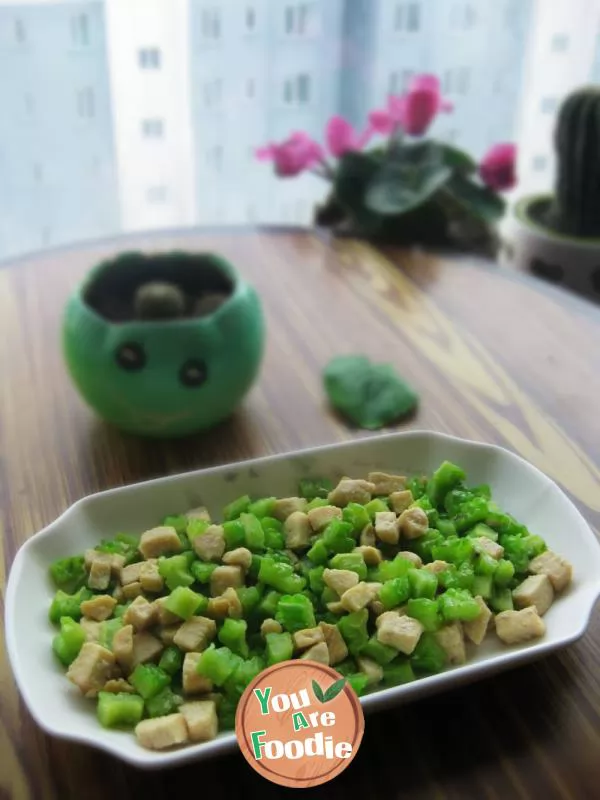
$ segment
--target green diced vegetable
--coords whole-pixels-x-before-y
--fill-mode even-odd
[[[248,615],[251,611],[257,607],[261,598],[262,587],[254,586],[246,586],[244,587],[239,587],[236,591],[242,605],[244,615]]]
[[[409,546],[415,553],[419,555],[424,562],[431,561],[433,558],[432,553],[434,548],[445,542],[444,537],[436,530],[431,529],[426,532],[424,536],[410,542]]]
[[[138,664],[132,673],[129,677],[129,681],[137,691],[140,696],[146,700],[152,698],[169,685],[171,679],[169,674],[155,664],[150,663],[148,664]]]
[[[197,560],[191,563],[190,570],[191,574],[196,581],[203,584],[209,584],[212,574],[218,565],[215,563],[205,562]]]
[[[497,568],[498,562],[487,553],[481,553],[475,558],[474,565],[474,571],[476,575],[485,575],[494,576]]]
[[[410,592],[409,580],[407,574],[384,582],[379,592],[379,599],[386,609],[391,609],[404,603],[409,598]]]
[[[265,618],[274,618],[276,613],[281,594],[275,590],[271,590],[266,592],[258,604],[257,609],[261,616]]]
[[[311,479],[304,479],[299,482],[299,496],[303,497],[310,501],[316,498],[326,499],[333,486],[330,480],[322,478],[315,478]]]
[[[209,521],[202,519],[191,519],[187,524],[186,531],[185,531],[190,542],[193,542],[195,538],[205,533],[211,524]]]
[[[410,569],[408,572],[408,580],[410,588],[410,596],[414,598],[427,598],[431,599],[435,596],[438,586],[438,580],[436,574],[424,569]]]
[[[435,528],[439,518],[439,512],[432,504],[427,495],[424,495],[413,502],[412,507],[419,507],[427,514],[428,522],[430,528]]]
[[[360,581],[364,581],[367,576],[367,567],[361,552],[352,553],[343,553],[337,554],[331,558],[329,565],[331,569],[347,570],[355,572],[358,576]]]
[[[241,661],[233,673],[227,680],[224,685],[225,692],[228,697],[239,699],[248,685],[266,666],[265,659],[261,656],[252,656],[254,657]]]
[[[513,610],[514,606],[513,605],[512,592],[508,587],[504,588],[496,587],[493,591],[489,603],[493,610],[499,613],[504,611]]]
[[[368,641],[360,651],[360,655],[370,658],[381,665],[389,664],[393,659],[397,657],[398,653],[396,649],[381,643],[374,634]],[[339,665],[337,665],[335,670],[339,671]]]
[[[252,502],[248,508],[248,513],[259,519],[272,516],[277,498],[275,497],[266,497],[268,498],[263,498],[256,501]]]
[[[281,633],[268,633],[265,638],[266,646],[266,652],[267,664],[270,666],[277,663],[291,659],[293,654],[293,641],[290,632],[283,632]]]
[[[324,507],[329,505],[328,499],[319,498],[315,498],[309,502],[306,507],[307,512],[315,508]]]
[[[443,537],[455,536],[457,532],[453,521],[445,518],[439,517],[435,523],[435,527]]]
[[[435,506],[442,504],[447,493],[463,482],[466,478],[465,472],[458,466],[448,461],[444,461],[433,474],[427,484],[427,495],[432,504]]]
[[[210,680],[217,686],[222,686],[238,667],[241,661],[240,657],[232,652],[228,647],[217,648],[212,643],[207,649],[203,651],[197,665],[197,672]]]
[[[248,513],[242,513],[239,518],[244,528],[246,547],[254,552],[263,550],[265,545],[265,534],[260,521],[255,515]]]
[[[353,530],[351,524],[335,517],[327,526],[323,533],[323,541],[328,550],[334,553],[340,553],[349,552],[356,546],[356,542],[352,535]]]
[[[318,537],[315,541],[307,553],[307,557],[315,564],[322,565],[326,563],[329,556],[328,549],[321,537]]]
[[[442,622],[439,612],[438,600],[423,598],[417,598],[408,600],[407,609],[407,615],[421,622],[426,631],[431,632],[438,630],[441,626]]]
[[[121,604],[116,605],[113,611],[113,617],[117,618],[121,618],[125,613],[131,604],[131,601]]]
[[[441,615],[444,620],[448,622],[457,621],[471,621],[477,618],[480,614],[481,610],[477,602],[467,590],[453,589],[449,589],[440,596],[438,601]]]
[[[76,592],[70,595],[59,589],[54,596],[49,611],[49,619],[54,624],[58,624],[62,617],[69,617],[76,621],[80,619],[82,615],[80,608],[82,602],[89,599],[93,596],[92,592],[83,586]]]
[[[166,647],[161,656],[158,666],[166,673],[171,676],[175,675],[182,668],[184,659],[184,654],[179,648],[174,645]]]
[[[503,559],[500,559],[497,563],[496,569],[494,573],[494,583],[500,587],[504,587],[510,584],[515,574],[515,569],[511,561]]]
[[[493,541],[498,541],[498,533],[492,528],[488,525],[484,523],[477,523],[467,534],[468,536],[474,538],[480,538],[482,537],[487,538]]]
[[[321,600],[324,605],[328,604],[327,603],[339,601],[339,596],[334,590],[327,586],[325,586],[322,592],[321,596]]]
[[[106,728],[135,727],[142,719],[144,708],[144,701],[142,697],[129,693],[120,693],[100,692],[98,696],[97,715],[101,725]]]
[[[178,534],[185,533],[188,525],[188,519],[185,514],[180,514],[178,515],[168,515],[163,519],[161,524],[164,526],[173,527]]]
[[[345,677],[357,673],[358,669],[356,663],[353,658],[349,657],[335,666],[335,670],[341,675]]]
[[[367,675],[361,672],[348,675],[346,678],[348,684],[359,697],[365,693],[369,682],[369,679]]]
[[[205,610],[207,603],[206,598],[202,595],[195,592],[188,587],[181,586],[174,589],[167,598],[163,604],[166,609],[182,619],[186,620],[201,610]]]
[[[383,667],[383,678],[382,682],[384,686],[392,686],[405,684],[415,680],[415,676],[413,670],[410,660],[402,660],[398,660],[388,665]]]
[[[83,556],[74,556],[56,560],[51,564],[49,569],[51,578],[57,589],[59,589],[68,594],[72,594],[85,585],[87,577]]]
[[[368,614],[367,608],[354,612],[340,618],[337,624],[338,628],[348,647],[349,652],[356,655],[367,645],[369,639],[369,635],[367,630]]]
[[[224,522],[222,526],[227,550],[231,550],[240,547],[245,546],[245,531],[244,527],[238,519],[230,521]]]
[[[224,508],[223,513],[223,517],[225,521],[230,521],[238,518],[243,513],[247,511],[251,503],[251,499],[247,494],[238,498]]]
[[[114,618],[102,622],[100,626],[99,639],[99,643],[104,647],[112,650],[112,645],[114,637],[117,631],[123,627],[123,622],[122,618]]]
[[[501,534],[499,538],[499,543],[504,547],[505,553],[505,557],[512,562],[517,573],[526,573],[530,560],[544,551],[545,544],[541,538],[533,535],[505,534]]]
[[[146,700],[145,705],[145,709],[148,717],[153,718],[164,716],[177,712],[180,706],[183,702],[183,698],[179,695],[173,692],[171,688],[167,686],[154,696]]]
[[[471,493],[478,496],[482,497],[488,500],[491,498],[491,487],[487,484],[482,484],[470,488]]]
[[[52,644],[52,648],[55,654],[64,666],[68,666],[74,661],[86,640],[86,634],[83,628],[76,621],[69,617],[60,617],[60,632],[53,639]]]
[[[354,534],[358,534],[371,522],[371,518],[365,507],[357,503],[350,502],[343,510],[343,520],[351,525]]]
[[[434,674],[442,671],[446,664],[447,660],[447,655],[445,651],[437,641],[433,633],[424,632],[421,636],[419,641],[411,657],[410,662],[412,667],[415,671]]]
[[[178,587],[190,586],[194,581],[194,577],[190,571],[191,553],[189,555],[183,553],[169,557],[160,557],[158,560],[158,569],[159,573],[164,579],[167,586],[171,591]]]
[[[489,514],[488,502],[485,498],[474,496],[460,506],[457,514],[454,519],[455,525],[459,533],[467,530],[473,527],[477,523],[485,521]]]
[[[438,580],[440,585],[447,589],[452,588],[472,590],[475,577],[474,571],[470,563],[466,561],[461,563],[457,566],[453,564],[449,564],[447,568],[438,574]]]
[[[233,652],[245,658],[249,657],[249,648],[246,640],[247,622],[243,619],[226,618],[223,623],[221,628],[218,633],[218,637],[219,641]]]
[[[261,559],[258,575],[258,580],[263,583],[285,594],[294,594],[303,590],[306,585],[306,579],[296,573],[291,565],[286,563],[274,561],[272,557],[268,556]]]
[[[392,561],[382,561],[377,568],[378,579],[384,582],[389,580],[407,575],[409,571],[414,566],[412,562],[398,554]]]
[[[274,529],[266,529],[264,536],[264,544],[267,549],[272,550],[283,549],[285,545],[285,539],[283,533]]]
[[[323,579],[323,575],[325,567],[323,566],[316,566],[309,570],[308,575],[309,586],[312,591],[318,594],[322,593],[325,586]]]
[[[279,601],[275,618],[281,624],[283,628],[291,633],[307,628],[315,627],[316,623],[313,606],[310,600],[304,594],[294,594],[292,595],[284,594]]]
[[[385,512],[389,511],[389,506],[386,500],[379,498],[375,498],[365,504],[364,509],[368,516],[371,523],[375,520],[375,514],[379,512]]]
[[[235,721],[238,699],[234,697],[229,697],[226,695],[222,697],[218,710],[219,730],[233,730],[235,727]]]
[[[406,488],[411,491],[412,495],[415,500],[421,498],[425,493],[427,488],[428,480],[425,476],[420,476],[411,478],[407,483]]]
[[[283,532],[283,523],[279,520],[270,516],[266,516],[261,519],[261,524],[265,533],[269,530],[272,530],[278,532]]]
[[[433,545],[431,552],[434,560],[442,560],[450,563],[459,564],[464,561],[469,561],[472,557],[474,553],[474,547],[472,542],[469,538],[450,537],[443,539],[438,543]]]
[[[123,533],[119,533],[112,539],[102,539],[100,544],[95,548],[98,552],[111,553],[121,555],[125,557],[125,565],[141,558],[137,550],[139,542],[137,537]]]
[[[483,599],[487,600],[491,598],[493,587],[493,580],[491,575],[478,575],[474,578],[472,590],[474,596],[480,595]]]

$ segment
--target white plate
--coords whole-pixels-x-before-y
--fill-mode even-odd
[[[584,632],[600,589],[600,546],[582,515],[553,481],[519,457],[499,447],[470,442],[437,433],[413,432],[364,439],[158,479],[92,495],[75,503],[60,518],[33,537],[19,550],[10,573],[6,598],[6,640],[10,661],[21,694],[37,723],[50,734],[98,747],[141,768],[167,767],[220,754],[237,746],[233,733],[222,734],[214,741],[158,754],[139,747],[132,733],[103,730],[97,721],[93,703],[81,697],[64,676],[51,651],[52,630],[46,617],[53,590],[46,571],[51,560],[79,552],[120,531],[140,532],[156,525],[165,515],[205,504],[216,517],[227,502],[242,494],[288,496],[296,493],[299,478],[314,475],[337,478],[344,474],[362,476],[372,469],[404,473],[431,472],[445,459],[458,463],[466,470],[470,484],[489,483],[500,506],[546,539],[549,546],[573,562],[575,581],[546,614],[547,635],[531,645],[508,648],[491,638],[481,648],[471,650],[467,664],[404,686],[387,689],[361,699],[365,711],[387,707],[479,678],[533,659],[577,640]]]

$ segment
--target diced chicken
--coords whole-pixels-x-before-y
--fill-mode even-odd
[[[392,510],[399,515],[408,508],[414,501],[414,500],[411,490],[403,490],[392,492],[389,497]]]
[[[218,566],[213,571],[210,578],[210,589],[212,597],[217,597],[222,596],[226,589],[230,587],[238,588],[244,585],[244,578],[242,570],[239,566]]]
[[[86,634],[86,641],[96,642],[99,640],[100,636],[101,627],[100,622],[85,618],[81,618],[80,624]]]
[[[300,658],[315,661],[329,666],[329,653],[327,644],[325,642],[321,642],[314,645],[302,653]]]
[[[374,599],[369,605],[369,609],[376,618],[385,612],[385,606],[378,599]]]
[[[377,618],[377,639],[383,644],[391,646],[406,655],[410,655],[414,650],[419,641],[424,629],[420,622],[408,616],[401,616],[390,612],[386,612]]]
[[[127,609],[123,616],[123,621],[125,625],[131,624],[136,631],[141,631],[153,625],[157,620],[157,610],[155,605],[142,596],[138,596]]]
[[[113,589],[112,596],[115,600],[118,603],[122,603],[125,598],[124,596],[122,586],[118,585]]]
[[[359,541],[361,546],[375,546],[377,541],[374,526],[369,522],[363,529],[360,535]]]
[[[447,570],[449,566],[448,562],[441,560],[436,560],[432,562],[424,565],[423,564],[423,569],[427,570],[435,574],[438,574]]]
[[[130,693],[136,693],[136,689],[126,680],[122,678],[108,680],[101,691],[112,693],[119,693],[123,692]]]
[[[385,611],[378,615],[375,623],[377,630],[381,626],[392,620],[400,615],[397,609]]]
[[[193,694],[204,694],[212,691],[213,685],[211,681],[197,672],[198,663],[201,657],[201,653],[195,652],[187,652],[184,658],[182,673],[182,684],[184,693],[188,695]]]
[[[111,555],[111,572],[113,577],[119,577],[122,569],[125,564],[125,556],[115,553]]]
[[[226,597],[220,596],[219,597],[209,598],[205,616],[206,616],[212,619],[223,619],[229,615],[230,605],[229,601]]]
[[[375,485],[375,489],[374,494],[387,496],[404,490],[406,485],[407,480],[406,476],[393,475],[382,472],[370,472],[368,475],[368,481]]]
[[[302,650],[325,641],[324,633],[320,627],[312,627],[314,628],[303,629],[298,631],[293,634],[294,647],[298,650]]]
[[[330,569],[326,568],[323,573],[323,579],[324,583],[341,597],[346,591],[354,586],[358,583],[358,575],[354,572],[350,570]]]
[[[132,583],[140,581],[142,566],[143,562],[136,562],[123,567],[120,573],[120,581],[123,586]]]
[[[383,668],[378,663],[371,659],[366,657],[357,657],[357,663],[360,671],[366,675],[368,679],[368,686],[372,686],[380,683],[383,678]]]
[[[307,514],[312,530],[316,532],[320,532],[335,518],[342,519],[342,510],[336,506],[330,505],[310,509]]]
[[[114,655],[120,666],[127,670],[130,668],[133,656],[133,625],[126,625],[115,632],[112,642],[112,650]]]
[[[215,702],[211,700],[202,700],[185,703],[180,707],[180,712],[184,716],[188,731],[189,740],[193,742],[199,742],[208,741],[214,739],[218,732],[218,723],[217,710]]]
[[[410,551],[399,551],[397,556],[409,561],[418,569],[422,567],[423,565],[422,559],[417,554]],[[432,562],[435,563],[443,563],[441,562]]]
[[[138,664],[156,661],[164,648],[162,642],[154,636],[146,632],[142,632],[133,635],[133,647],[131,659],[131,669],[134,669]]]
[[[211,518],[207,508],[203,506],[198,507],[188,510],[185,515],[188,520],[202,520],[207,522],[211,522]]]
[[[295,511],[287,517],[284,523],[285,544],[287,548],[294,549],[300,549],[308,547],[310,543],[310,538],[313,531],[307,514],[301,511]]]
[[[375,533],[377,538],[381,541],[390,544],[397,544],[399,539],[399,526],[398,519],[393,511],[381,511],[375,513]]]
[[[252,561],[252,554],[250,550],[244,547],[240,547],[223,554],[222,559],[223,564],[231,566],[232,565],[241,567],[245,572],[250,568]]]
[[[329,664],[332,666],[344,660],[348,655],[348,648],[337,626],[326,622],[320,622],[319,626],[323,632],[324,637],[329,653]]]
[[[409,539],[419,538],[425,534],[428,528],[428,520],[427,515],[423,509],[418,506],[414,506],[403,511],[399,518],[399,524],[400,530],[404,538]]]
[[[150,559],[142,563],[139,578],[139,580],[143,591],[153,593],[162,591],[164,587],[164,580],[159,572],[157,559]]]
[[[476,537],[471,540],[476,553],[483,553],[488,555],[495,559],[501,559],[504,554],[504,548],[496,542],[486,537]]]
[[[368,566],[377,566],[381,562],[382,558],[381,552],[376,547],[372,546],[360,545],[362,546],[355,547],[353,552],[360,553],[363,557],[363,559]]]
[[[274,503],[273,516],[279,520],[284,521],[293,513],[299,511],[305,511],[308,501],[304,498],[293,497],[279,499]]]
[[[326,604],[329,611],[334,614],[340,615],[345,613],[345,609],[340,600],[332,601]]]
[[[117,602],[114,598],[109,595],[98,595],[88,600],[82,602],[80,607],[83,615],[89,619],[100,622],[109,618],[112,614]]]
[[[463,664],[466,660],[466,651],[463,632],[460,622],[454,622],[454,623],[446,625],[436,631],[434,635],[436,640],[447,654],[449,664]]]
[[[201,616],[193,616],[181,625],[174,638],[174,644],[182,650],[187,652],[194,651],[199,652],[205,650],[216,635],[216,624],[214,620]]]
[[[529,571],[534,574],[546,574],[550,580],[555,591],[559,592],[565,589],[571,583],[573,570],[571,564],[559,555],[549,550],[543,553],[532,560],[529,565]]]
[[[531,575],[524,580],[521,584],[514,589],[512,594],[514,603],[517,609],[526,608],[530,606],[534,606],[539,616],[543,616],[553,603],[554,597],[554,590],[549,577],[545,574],[538,575]]]
[[[281,633],[283,629],[280,623],[276,620],[272,618],[268,618],[263,621],[259,630],[264,639],[268,633]]]
[[[156,610],[157,621],[160,626],[167,626],[177,624],[181,622],[181,619],[176,615],[167,609],[164,605],[168,598],[169,597],[161,597],[154,600],[153,604]]]
[[[342,478],[336,487],[329,493],[328,498],[329,503],[333,505],[343,507],[351,502],[355,502],[363,505],[370,501],[376,487],[372,482],[361,479]]]
[[[89,571],[94,560],[99,552],[92,548],[88,548],[84,553],[84,564],[85,568]]]
[[[173,644],[175,636],[180,628],[180,625],[170,625],[165,627],[161,627],[158,632],[158,635],[161,641],[165,646],[169,646]]]
[[[495,628],[498,636],[505,644],[517,644],[526,642],[536,638],[541,638],[546,633],[546,627],[544,622],[533,605],[524,609],[516,611],[511,610],[499,613],[495,617]]]
[[[112,558],[111,554],[101,553],[96,553],[96,557],[92,561],[88,577],[87,584],[90,588],[98,590],[105,590],[109,585],[112,574]]]
[[[111,651],[94,642],[85,642],[78,655],[69,667],[66,674],[67,678],[79,688],[83,695],[94,698],[112,676],[115,668],[115,656]]]
[[[139,549],[145,559],[156,558],[162,555],[176,553],[182,551],[182,545],[175,528],[168,526],[160,526],[143,533],[140,539]]]
[[[136,725],[135,732],[138,741],[143,747],[153,750],[162,750],[189,741],[187,724],[182,713],[175,713],[166,716],[143,720]]]
[[[140,581],[136,581],[122,587],[123,600],[130,600],[134,599],[142,594],[142,589]]]
[[[352,612],[357,611],[365,607],[378,597],[379,590],[381,589],[382,584],[377,582],[361,582],[346,590],[340,598],[341,603],[345,610]]]
[[[241,619],[243,616],[243,607],[239,597],[235,589],[231,587],[225,590],[225,591],[221,597],[227,600],[229,605],[228,612],[228,616],[235,619]]]
[[[223,527],[220,525],[210,525],[205,532],[193,538],[192,545],[194,550],[199,558],[206,562],[215,561],[219,561],[222,557],[225,550],[226,544]]]
[[[486,636],[492,613],[481,596],[476,596],[475,599],[480,607],[481,611],[478,617],[471,621],[463,623],[463,630],[466,637],[476,645],[480,645]]]

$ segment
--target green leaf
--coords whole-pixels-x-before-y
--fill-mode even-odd
[[[337,201],[349,214],[366,235],[378,232],[382,222],[379,216],[368,209],[365,204],[365,195],[371,180],[381,165],[381,158],[376,155],[369,153],[348,152],[340,158],[335,176],[333,186]]]
[[[467,175],[473,174],[477,169],[477,163],[470,155],[459,149],[442,142],[435,142],[440,149],[442,156],[443,162],[454,171]]]
[[[473,216],[487,223],[494,223],[501,218],[505,210],[505,201],[497,193],[485,186],[478,184],[459,174],[454,174],[445,188],[452,198],[462,206],[464,210]]]
[[[452,169],[445,164],[442,149],[437,143],[429,141],[395,147],[370,182],[366,195],[366,205],[373,212],[383,215],[395,215],[402,214],[426,202],[441,187],[448,181],[452,174]]]
[[[375,430],[393,422],[413,410],[418,403],[418,396],[411,386],[398,375],[391,364],[374,364],[365,356],[351,355],[335,357],[326,367],[323,374],[325,390],[333,407],[355,424],[366,429]]]
[[[346,678],[341,678],[336,681],[325,691],[324,698],[324,702],[328,702],[334,699],[343,689],[346,683]]]
[[[312,681],[312,688],[316,698],[322,703],[326,702],[325,697],[321,688],[314,678]]]

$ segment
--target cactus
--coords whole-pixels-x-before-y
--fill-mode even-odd
[[[135,293],[134,306],[135,318],[142,320],[154,320],[179,318],[185,316],[186,304],[186,299],[182,290],[174,284],[160,281],[151,281],[141,285]]]
[[[576,91],[567,97],[560,110],[555,135],[555,148],[558,162],[555,195],[546,220],[548,225],[557,232],[582,237],[600,237],[600,88],[588,87]]]

